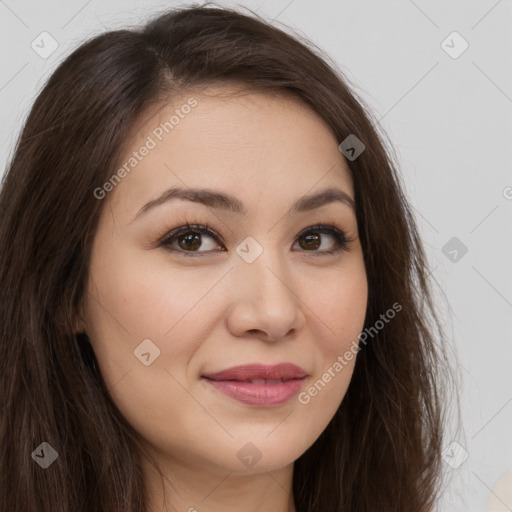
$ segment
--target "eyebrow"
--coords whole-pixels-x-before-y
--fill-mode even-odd
[[[220,209],[239,214],[247,215],[247,210],[242,202],[234,196],[215,190],[204,188],[172,188],[167,190],[157,198],[148,202],[141,208],[132,221],[133,222],[140,216],[149,210],[172,200],[185,200],[205,205],[205,206]],[[334,202],[339,202],[345,204],[355,211],[355,201],[345,192],[336,188],[330,187],[316,193],[307,195],[300,198],[293,203],[288,213],[293,215],[299,213],[308,212]]]

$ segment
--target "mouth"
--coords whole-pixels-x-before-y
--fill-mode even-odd
[[[246,404],[263,407],[268,407],[282,404],[288,401],[299,392],[308,375],[302,368],[290,363],[271,366],[261,365],[250,365],[234,367],[220,372],[202,375],[201,379],[221,393]]]

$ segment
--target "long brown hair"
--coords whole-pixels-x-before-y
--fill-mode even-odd
[[[236,81],[255,91],[281,91],[299,98],[317,112],[341,142],[353,133],[366,147],[359,157],[347,161],[353,177],[357,220],[369,287],[365,327],[370,329],[395,302],[402,310],[363,346],[358,355],[351,384],[335,416],[315,443],[294,463],[293,494],[298,512],[430,512],[440,493],[446,394],[451,392],[444,334],[433,303],[426,259],[411,210],[404,195],[394,156],[374,118],[341,71],[313,46],[257,17],[230,9],[190,6],[161,14],[139,29],[112,31],[96,36],[73,51],[49,78],[30,111],[3,180],[0,201],[1,222],[0,231],[0,407],[0,510],[32,512],[140,512],[148,507],[137,445],[137,434],[117,410],[98,371],[87,334],[74,334],[75,318],[86,289],[91,245],[103,204],[92,193],[114,174],[123,143],[146,107],[189,88]],[[34,451],[47,449],[46,441],[57,453],[58,459],[44,470],[35,461]]]

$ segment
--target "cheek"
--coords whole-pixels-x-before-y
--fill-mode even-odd
[[[315,431],[309,432],[313,436],[320,434],[337,410],[345,395],[351,380],[358,350],[358,338],[364,326],[368,294],[366,275],[362,266],[357,266],[354,271],[341,272],[329,279],[324,279],[322,287],[314,289],[314,293],[309,293],[306,303],[311,309],[310,324],[315,326],[314,336],[318,357],[317,371],[298,398],[299,402],[311,416],[316,418],[316,422],[311,422],[310,427]]]
[[[107,375],[109,368],[116,368],[111,377],[112,381],[119,377],[119,373],[141,362],[134,359],[134,353],[143,341],[149,339],[156,347],[155,352],[159,354],[152,366],[167,368],[183,368],[206,336],[208,322],[215,316],[214,301],[208,300],[208,292],[218,280],[217,274],[198,267],[178,267],[162,258],[150,258],[150,252],[118,249],[116,245],[103,258],[98,253],[91,271],[92,280],[89,290],[94,298],[89,300],[89,315],[91,319],[93,344],[98,359],[102,359]]]
[[[92,329],[90,337],[104,379],[112,399],[122,414],[137,431],[148,437],[156,434],[169,441],[190,430],[195,420],[200,424],[202,410],[183,387],[187,380],[186,367],[202,343],[208,330],[205,326],[211,317],[212,301],[201,299],[218,279],[211,275],[198,276],[198,270],[182,271],[160,262],[145,263],[143,255],[137,251],[112,250],[106,258],[96,258],[97,264],[91,270],[92,281],[88,291],[95,297],[88,300],[88,315]],[[149,353],[150,364],[146,365],[136,356]],[[173,423],[172,433],[168,428]],[[175,414],[182,410],[183,415]]]
[[[335,359],[340,352],[344,352],[358,336],[363,328],[366,313],[368,294],[368,288],[366,274],[362,265],[358,264],[322,279],[319,286],[309,288],[309,293],[304,295],[306,303],[311,310],[312,322],[323,332],[323,336],[316,338],[321,345],[322,353]]]

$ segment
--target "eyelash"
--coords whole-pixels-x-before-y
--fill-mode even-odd
[[[219,235],[207,224],[190,224],[186,221],[186,225],[173,229],[160,238],[157,246],[173,253],[177,253],[185,257],[202,257],[212,251],[185,251],[182,249],[177,249],[170,246],[171,242],[180,235],[186,234],[192,231],[201,234],[206,234],[217,240],[224,242],[223,238]],[[305,250],[305,252],[312,252],[315,256],[322,255],[330,255],[345,251],[349,252],[348,244],[355,240],[347,237],[343,231],[333,224],[318,224],[305,229],[298,235],[298,239],[311,233],[319,233],[332,235],[337,246],[335,249],[327,251]]]

